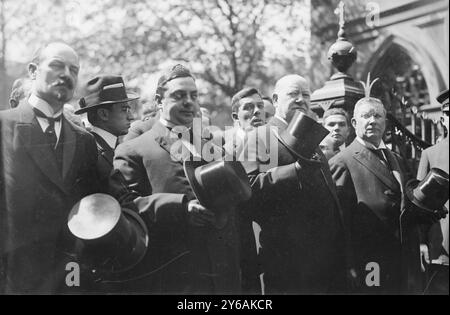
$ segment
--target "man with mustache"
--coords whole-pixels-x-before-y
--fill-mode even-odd
[[[419,248],[417,227],[411,217],[405,203],[404,187],[408,179],[403,160],[396,154],[387,148],[382,139],[386,126],[386,111],[382,102],[376,98],[368,96],[356,102],[353,117],[351,121],[356,133],[356,139],[346,148],[329,161],[332,174],[337,186],[339,198],[343,209],[345,226],[349,232],[350,245],[352,249],[355,281],[355,293],[382,294],[397,294],[417,291],[416,283],[412,281],[420,270]]]
[[[109,75],[101,75],[88,81],[84,89],[85,94],[80,100],[80,109],[74,113],[79,114],[87,113],[88,120],[92,126],[91,132],[96,141],[98,152],[98,156],[97,167],[99,172],[101,189],[108,193],[108,187],[109,177],[113,167],[114,151],[119,142],[119,137],[127,134],[133,117],[129,102],[138,98],[138,96],[133,94],[127,93],[123,79],[119,76]]]
[[[197,88],[194,77],[188,69],[181,65],[176,65],[164,71],[159,79],[155,99],[161,109],[160,116],[151,129],[138,137],[124,142],[117,147],[114,159],[114,167],[123,174],[128,188],[140,196],[161,193],[185,194],[189,202],[188,207],[181,210],[169,206],[150,217],[152,236],[146,265],[155,267],[158,271],[142,280],[140,286],[132,289],[140,291],[154,293],[180,293],[189,294],[200,293],[205,294],[236,293],[240,291],[238,244],[235,216],[233,209],[225,213],[224,226],[217,227],[217,219],[213,210],[205,208],[196,199],[183,170],[183,159],[200,160],[206,144],[201,136],[202,129],[194,128],[199,121],[194,121],[199,109]]]
[[[310,114],[310,91],[306,79],[298,75],[287,75],[277,81],[273,94],[273,99],[276,113],[267,125],[255,129],[248,134],[248,140],[240,158],[248,174],[252,189],[253,196],[241,211],[245,212],[250,218],[261,226],[260,240],[261,248],[260,252],[265,290],[269,294],[306,294],[335,292],[341,289],[344,273],[344,248],[342,227],[334,184],[325,158],[317,146],[314,160],[299,158],[277,140],[277,136],[286,129],[296,110]],[[269,161],[263,156],[269,155]]]
[[[65,43],[53,42],[43,47],[37,51],[28,67],[29,74],[32,81],[31,95],[16,108],[0,113],[1,146],[0,181],[0,283],[5,293],[56,293],[65,287],[64,280],[67,273],[60,241],[66,226],[68,213],[73,205],[84,196],[98,191],[98,180],[96,173],[97,150],[94,139],[89,133],[70,122],[63,114],[64,104],[72,99],[80,68],[78,54]]]
[[[330,134],[327,136],[332,144],[334,148],[341,150],[345,148],[345,144],[350,134],[350,130],[348,113],[342,108],[331,108],[324,112],[323,119],[323,126],[330,131]]]

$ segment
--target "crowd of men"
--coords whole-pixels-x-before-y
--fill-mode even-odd
[[[0,292],[9,294],[26,293],[80,293],[218,294],[391,294],[448,293],[448,216],[420,217],[407,195],[407,183],[412,178],[403,159],[382,141],[386,126],[386,106],[378,99],[367,95],[356,103],[352,117],[341,108],[331,108],[324,113],[322,124],[330,133],[319,143],[313,142],[310,134],[291,134],[297,141],[312,146],[299,154],[284,143],[281,136],[292,131],[292,124],[303,116],[316,118],[310,107],[310,91],[307,79],[297,74],[285,75],[276,82],[271,97],[265,97],[254,87],[245,88],[235,94],[231,100],[233,127],[222,131],[207,126],[207,113],[200,109],[195,78],[185,66],[176,65],[164,71],[158,81],[155,97],[158,111],[132,124],[130,102],[140,97],[128,92],[121,76],[101,74],[87,82],[77,110],[71,111],[67,104],[72,99],[77,85],[80,60],[74,49],[64,43],[52,42],[37,51],[28,68],[31,84],[27,93],[13,92],[21,101],[11,100],[11,109],[0,112],[1,147],[0,180]],[[96,266],[86,265],[79,255],[78,241],[68,227],[68,214],[82,199],[99,193],[113,196],[123,209],[131,210],[144,222],[148,243],[145,253],[127,273],[95,273]],[[241,163],[252,191],[250,199],[236,205],[231,202],[214,209],[201,202],[186,174],[185,160],[193,157],[203,159],[206,144],[220,158]],[[428,176],[431,169],[439,168],[448,174],[448,137],[435,146],[423,152],[416,186]],[[73,286],[67,284],[68,262],[80,262],[82,274],[80,284]],[[442,122],[448,132],[449,122],[448,90],[437,98],[442,105]],[[85,113],[90,126],[86,128],[79,118]],[[201,128],[195,128],[196,118],[201,120]],[[174,149],[181,143],[183,150]]]

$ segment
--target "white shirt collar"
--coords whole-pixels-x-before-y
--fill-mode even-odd
[[[43,113],[48,117],[56,117],[63,113],[63,106],[58,112],[54,113],[53,108],[44,100],[40,98],[34,94],[31,94],[28,100],[29,104],[33,107],[39,110]]]
[[[104,139],[107,144],[113,149],[115,149],[116,144],[117,140],[118,137],[103,129],[93,126],[91,131],[97,134]]]
[[[287,120],[281,117],[277,114],[275,114],[274,117],[276,117],[276,118],[284,123],[286,124],[284,125],[288,125],[288,122],[286,121]]]
[[[381,141],[378,147],[377,147],[371,143],[368,142],[359,137],[356,137],[356,140],[366,147],[366,148],[376,150],[385,149],[387,148],[385,144],[382,139]]]

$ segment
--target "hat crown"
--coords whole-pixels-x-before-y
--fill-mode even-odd
[[[316,148],[329,132],[329,131],[316,121],[300,111],[296,111],[291,121],[285,131],[282,132],[281,139],[285,145],[286,145],[298,155],[309,160],[314,153]]]
[[[92,268],[99,269],[105,272],[119,272],[127,270],[131,268],[139,262],[145,254],[148,243],[148,237],[145,225],[138,215],[127,209],[122,209],[117,201],[111,196],[104,194],[94,194],[85,197],[71,209],[68,219],[68,224],[69,230],[76,239],[76,244],[74,249],[74,253],[81,262]]]
[[[421,191],[425,195],[431,198],[435,198],[440,199],[444,198],[448,199],[448,196],[445,196],[446,195],[441,193],[445,191],[448,192],[449,186],[449,175],[441,169],[436,168],[432,168],[425,178],[419,184],[416,189]],[[444,195],[442,198],[441,195]]]
[[[81,109],[76,112],[76,114],[80,114],[90,109],[100,105],[112,104],[125,102],[139,98],[138,96],[127,92],[122,76],[112,75],[100,75],[87,82],[84,90],[86,95],[79,100],[79,104]]]
[[[220,208],[232,206],[247,200],[251,197],[251,188],[245,170],[240,162],[222,161],[215,161],[208,164],[199,166],[195,168],[194,172],[190,172],[188,169],[196,166],[187,161],[185,163],[185,169],[187,177],[190,182],[195,194],[197,198],[204,206],[214,208]]]
[[[71,210],[68,217],[68,225],[69,229],[76,237],[87,240],[100,238],[108,233],[112,230],[119,220],[121,212],[121,208],[118,202],[112,197],[108,195],[99,193],[87,196],[80,200]]]

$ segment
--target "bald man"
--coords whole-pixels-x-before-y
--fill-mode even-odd
[[[64,104],[72,99],[77,82],[80,65],[77,53],[66,44],[53,42],[38,50],[28,67],[29,75],[32,81],[31,96],[16,108],[0,112],[1,149],[0,172],[0,289],[6,293],[55,293],[65,286],[64,282],[67,272],[59,241],[67,221],[67,216],[72,206],[83,197],[98,190],[96,171],[97,150],[94,137],[62,116]]]
[[[252,189],[252,198],[242,211],[246,211],[253,220],[261,226],[260,240],[261,248],[260,253],[264,278],[265,294],[305,294],[338,292],[343,284],[344,270],[344,252],[343,235],[336,192],[326,159],[317,147],[316,152],[320,159],[313,161],[306,159],[302,160],[295,156],[282,144],[278,142],[276,135],[286,129],[296,109],[309,114],[310,102],[310,93],[307,81],[299,75],[289,75],[280,79],[275,86],[273,97],[276,114],[267,125],[259,127],[248,134],[248,140],[240,158],[248,174]],[[268,163],[266,155],[270,157]]]

